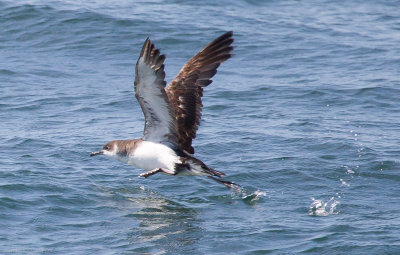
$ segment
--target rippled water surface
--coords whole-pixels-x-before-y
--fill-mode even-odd
[[[400,254],[400,46],[400,4],[395,1],[187,1],[158,0],[137,2],[92,0],[0,1],[0,254],[348,254]],[[202,123],[195,141],[196,156],[215,169],[226,172],[227,178],[242,185],[244,190],[234,192],[205,178],[159,176],[143,179],[137,177],[141,170],[104,157],[90,158],[89,153],[102,147],[106,141],[141,137],[144,119],[133,93],[134,67],[142,44],[148,35],[167,57],[166,64],[167,81],[171,80],[185,62],[212,39],[229,30],[234,30],[235,56],[220,67],[213,83],[205,91]]]

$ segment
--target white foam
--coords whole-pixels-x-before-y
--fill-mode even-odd
[[[243,188],[239,186],[236,187],[231,190],[235,192],[231,194],[233,195],[232,196],[243,200],[245,202],[253,203],[259,200],[261,196],[262,197],[268,196],[266,195],[268,194],[264,191],[257,190],[253,192],[248,191]]]
[[[334,214],[338,214],[339,213],[334,211],[336,207],[339,203],[340,202],[334,198],[336,197],[332,197],[326,202],[322,201],[324,200],[320,200],[313,198],[311,198],[313,201],[309,208],[309,215],[316,216],[326,216]]]

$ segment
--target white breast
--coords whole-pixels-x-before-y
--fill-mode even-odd
[[[163,168],[171,171],[171,175],[175,173],[174,167],[176,163],[181,163],[181,162],[175,152],[169,147],[162,144],[146,141],[142,141],[134,151],[125,162],[145,170],[152,170],[158,168]]]

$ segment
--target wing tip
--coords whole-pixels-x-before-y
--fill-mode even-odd
[[[217,39],[222,38],[226,38],[233,37],[233,31],[231,30],[229,31],[228,31],[224,33],[218,37],[217,38]]]
[[[156,48],[155,47],[155,46],[151,41],[149,37],[147,37],[142,47],[142,48],[138,61],[142,58],[143,58],[144,62],[156,66],[156,70],[163,66],[166,56],[165,54],[160,54],[160,50]]]
[[[209,45],[217,44],[221,42],[224,42],[225,45],[229,45],[233,43],[234,41],[233,35],[233,31],[229,31],[224,33],[212,41]]]
[[[223,56],[221,55],[228,56],[228,57],[223,60],[218,63],[220,63],[224,62],[232,56],[231,52],[233,51],[234,47],[232,44],[234,42],[233,33],[234,32],[230,31],[223,34],[215,39],[201,50],[194,58],[194,59],[198,59],[195,61],[204,61],[210,63],[209,60],[212,59],[217,59],[216,56]]]
[[[233,37],[233,31],[231,30],[225,33],[228,37],[229,34],[229,37]]]
[[[151,41],[149,37],[147,37],[142,47],[141,54],[140,52],[140,57],[143,57],[149,46],[150,44],[151,46]]]

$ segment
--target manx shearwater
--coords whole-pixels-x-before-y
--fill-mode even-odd
[[[220,64],[230,58],[233,47],[231,45],[234,41],[232,32],[227,32],[214,40],[199,52],[184,65],[176,77],[166,86],[164,67],[165,55],[160,54],[148,37],[145,41],[136,65],[134,86],[135,94],[145,116],[145,125],[142,138],[130,140],[117,140],[109,142],[99,151],[91,153],[90,156],[103,154],[147,171],[138,176],[146,178],[157,173],[162,173],[172,175],[204,175],[230,188],[234,187],[236,184],[221,179],[225,174],[209,167],[200,160],[193,156],[194,152],[192,141],[196,136],[201,117],[203,88],[212,83],[211,78],[215,75]]]

